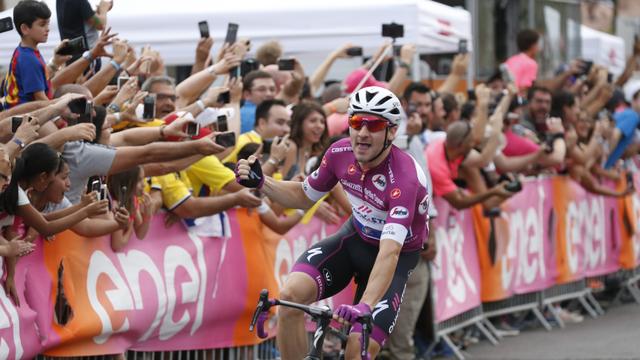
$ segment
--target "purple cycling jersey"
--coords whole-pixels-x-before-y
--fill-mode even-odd
[[[352,206],[352,220],[356,229],[364,240],[377,245],[381,239],[391,239],[403,245],[402,252],[420,250],[428,234],[427,215],[430,200],[428,195],[426,177],[419,165],[412,157],[395,146],[392,146],[390,153],[377,167],[363,171],[355,159],[349,138],[336,141],[327,151],[318,169],[306,178],[303,184],[304,191],[311,200],[317,201],[340,181]]]

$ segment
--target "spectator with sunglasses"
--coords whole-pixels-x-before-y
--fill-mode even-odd
[[[358,333],[363,332],[356,320],[365,314],[375,314],[369,350],[373,359],[393,330],[399,308],[385,305],[402,298],[408,277],[416,265],[428,233],[427,212],[430,202],[425,174],[413,158],[392,144],[397,132],[402,110],[399,99],[389,90],[372,85],[351,95],[349,107],[350,137],[336,142],[328,149],[317,170],[311,173],[303,182],[279,181],[263,176],[259,161],[254,156],[238,162],[236,169],[237,180],[245,186],[259,188],[263,194],[286,207],[308,209],[340,182],[345,190],[352,207],[352,216],[337,233],[311,247],[297,260],[280,294],[281,299],[307,304],[332,296],[349,284],[354,276],[358,287],[355,305],[341,305],[336,312],[341,322],[353,324],[346,350],[346,358],[355,358],[360,346]],[[306,334],[302,331],[291,332],[291,329],[303,329],[304,316],[296,311],[281,309],[277,341],[283,359],[301,359],[306,350]]]

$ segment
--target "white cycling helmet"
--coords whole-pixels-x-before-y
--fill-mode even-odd
[[[351,116],[356,113],[366,113],[386,118],[391,125],[398,125],[401,118],[401,105],[399,100],[390,90],[377,86],[372,86],[363,88],[350,96],[348,115]]]

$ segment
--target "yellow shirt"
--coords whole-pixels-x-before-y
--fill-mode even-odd
[[[256,132],[254,130],[241,134],[236,141],[236,145],[231,153],[225,158],[221,161],[224,163],[230,162],[235,163],[237,162],[237,156],[239,152],[245,145],[249,143],[253,143],[262,144],[262,139],[260,135]]]
[[[118,131],[130,128],[143,127],[158,127],[165,124],[165,120],[155,119],[150,121],[142,123],[143,122],[138,122],[122,121],[112,126],[113,131]]]
[[[214,195],[218,193],[231,181],[235,181],[235,176],[234,172],[222,164],[218,158],[212,155],[203,158],[186,169],[186,173],[196,196],[200,196],[202,193],[202,187],[207,186],[209,195]]]
[[[160,176],[152,177],[152,189],[160,189],[162,192],[163,204],[169,211],[173,210],[189,198],[192,194],[192,187],[188,177],[185,171],[181,171],[178,173],[172,173]]]

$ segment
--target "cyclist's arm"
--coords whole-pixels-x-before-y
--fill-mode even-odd
[[[389,288],[395,272],[400,253],[403,245],[392,239],[381,239],[380,244],[379,251],[369,278],[368,283],[362,298],[361,302],[366,303],[372,310],[381,299]]]
[[[277,181],[270,177],[266,177],[261,191],[272,200],[280,204],[286,208],[303,209],[305,210],[310,208],[316,203],[306,196],[302,182],[288,181]]]

